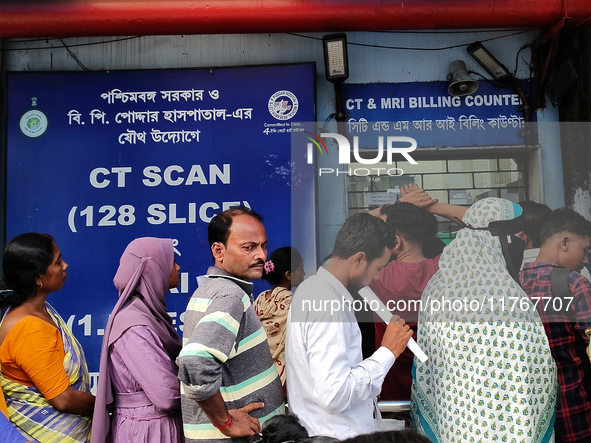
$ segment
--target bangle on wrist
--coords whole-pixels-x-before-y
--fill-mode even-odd
[[[222,430],[232,425],[232,418],[230,414],[228,412],[228,418],[227,422],[223,425],[222,426],[218,426],[212,423],[214,427],[221,431]]]

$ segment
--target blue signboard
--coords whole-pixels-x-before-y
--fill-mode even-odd
[[[290,219],[291,133],[313,130],[298,122],[315,122],[315,66],[310,64],[214,69],[99,72],[83,73],[8,73],[7,239],[24,232],[44,232],[53,235],[69,267],[66,286],[48,298],[83,344],[91,372],[98,371],[99,352],[106,320],[118,297],[112,282],[121,255],[127,244],[136,237],[148,236],[174,238],[176,258],[181,267],[181,286],[167,298],[168,307],[180,333],[187,301],[197,285],[196,276],[204,274],[212,262],[207,237],[207,224],[215,214],[232,206],[247,205],[263,215],[269,241],[269,251],[291,244]],[[261,282],[255,282],[255,295],[267,287]]]
[[[346,112],[349,116],[346,127],[349,136],[358,136],[360,148],[377,147],[377,136],[399,136],[415,138],[419,146],[486,146],[523,145],[525,122],[522,112],[518,109],[522,104],[520,98],[512,89],[498,88],[487,82],[480,81],[478,91],[471,95],[461,96],[451,96],[448,92],[449,82],[352,84],[343,84],[343,98]],[[527,91],[531,89],[528,82],[522,81],[520,86]]]

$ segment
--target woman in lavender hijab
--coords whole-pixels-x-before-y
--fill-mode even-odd
[[[113,310],[106,327],[103,341],[96,403],[94,412],[91,443],[148,442],[178,443],[184,441],[181,415],[179,385],[175,360],[181,348],[181,343],[166,309],[165,297],[169,289],[179,285],[179,266],[175,263],[172,239],[138,238],[130,243],[122,255],[114,283],[119,292],[119,300]]]

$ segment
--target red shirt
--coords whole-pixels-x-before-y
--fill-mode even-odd
[[[405,320],[413,331],[413,339],[417,338],[417,328],[418,310],[417,305],[407,302],[411,301],[420,300],[422,293],[429,280],[439,270],[439,256],[431,259],[425,259],[419,262],[411,263],[393,260],[387,266],[383,268],[378,279],[369,286],[392,312]],[[414,355],[407,347],[398,358],[385,379],[380,396],[380,400],[410,400],[412,380],[411,372]],[[387,326],[375,314],[375,343],[377,349],[380,345]]]
[[[564,300],[554,303],[551,288],[551,271],[555,266],[549,263],[536,262],[526,264],[520,274],[521,285],[533,302],[538,302],[537,308],[544,325],[553,357],[557,365],[557,372],[560,391],[555,426],[556,442],[591,442],[591,381],[590,366],[586,351],[589,341],[584,331],[591,326],[591,286],[588,280],[577,272],[570,272],[568,281],[572,300]],[[569,311],[564,309],[570,301]]]

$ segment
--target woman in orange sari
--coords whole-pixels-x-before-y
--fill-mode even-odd
[[[9,418],[22,434],[32,441],[45,442],[84,443],[89,439],[94,402],[94,396],[90,394],[90,379],[82,348],[60,316],[46,300],[49,294],[62,288],[67,277],[67,263],[63,260],[59,249],[50,235],[36,233],[18,235],[6,245],[3,258],[4,279],[0,284],[0,306],[9,308],[0,325],[0,382],[6,401]]]

